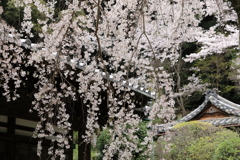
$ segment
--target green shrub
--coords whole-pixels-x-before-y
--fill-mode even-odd
[[[133,156],[132,159],[137,160],[145,160],[151,157],[149,156],[151,155],[144,155],[144,152],[148,149],[148,145],[143,145],[140,143],[144,142],[144,138],[147,137],[147,130],[148,132],[147,126],[147,122],[141,122],[138,127],[139,128],[138,131],[135,132],[134,135],[137,135],[139,141],[135,142],[139,150],[138,152],[134,151],[132,153]],[[100,133],[99,138],[98,136],[96,147],[99,153],[99,154],[97,157],[98,160],[102,160],[103,156],[103,150],[107,148],[107,147],[110,143],[111,136],[109,130],[110,129],[104,128]],[[118,158],[118,153],[116,153],[112,158],[113,160],[117,160]],[[128,139],[128,137],[126,134],[126,138]]]
[[[240,159],[240,138],[238,137],[234,137],[236,138],[229,138],[227,139],[223,142],[219,144],[215,151],[213,158],[213,160],[236,160]]]
[[[220,129],[216,127],[209,123],[205,122],[193,121],[189,121],[191,122],[186,122],[178,123],[177,125],[173,126],[173,132],[177,132],[177,133],[180,137],[183,133],[185,135],[187,134],[188,136],[186,138],[194,139],[199,138],[208,134],[216,132],[216,131]]]
[[[156,155],[158,160],[164,158],[170,160],[177,160],[175,159],[182,160],[186,160],[186,155],[189,154],[187,148],[188,147],[192,145],[196,139],[198,139],[205,136],[215,132],[219,130],[220,129],[208,123],[196,121],[192,121],[190,122],[186,122],[180,123],[174,126],[169,134],[168,132],[167,135],[163,137],[160,137],[157,143],[155,151],[155,155]]]
[[[203,130],[208,128],[212,126],[212,124],[205,122],[195,121],[191,121],[189,122],[185,122],[179,123],[174,126],[173,125],[173,129],[181,129],[185,127],[187,127],[193,129],[197,131],[200,129],[200,130],[204,129]]]
[[[144,138],[148,136],[147,133],[148,129],[147,128],[147,122],[141,122],[139,125],[139,130],[134,133],[134,134],[138,136],[138,140],[137,144],[139,151],[137,152],[133,152],[133,159],[136,160],[145,160],[151,157],[149,156],[151,155],[144,155],[144,152],[148,149],[148,145],[143,145],[140,143],[144,142]]]
[[[215,127],[208,123],[199,122],[196,121],[186,122],[175,125],[170,133],[164,137],[160,137],[156,145],[155,150],[155,154],[158,160],[164,158],[168,160],[207,160],[211,160],[216,156],[215,160],[220,159],[220,154],[224,158],[220,160],[222,160],[227,157],[231,158],[228,160],[232,160],[231,157],[234,159],[238,159],[240,145],[239,140],[239,136],[237,133],[230,130],[219,127]],[[230,139],[234,139],[237,141],[231,147],[227,147],[230,142],[234,141]],[[231,148],[237,148],[235,149],[229,149]],[[223,152],[223,154],[220,153]]]
[[[186,157],[190,155],[191,155],[187,149],[190,146],[198,139],[212,134],[219,130],[221,128],[218,128],[208,123],[204,122],[194,121],[190,121],[192,122],[186,122],[180,123],[174,126],[173,128],[173,132],[175,132],[171,137],[171,142],[173,145],[171,146],[171,150],[169,154],[169,156],[173,159],[186,160]]]
[[[212,155],[213,151],[214,153],[214,149],[216,146],[214,145],[216,145],[212,138],[213,137],[206,136],[208,137],[201,137],[197,140],[198,141],[194,143],[190,146],[186,148],[186,149],[188,153],[187,155],[186,155],[188,159],[196,160],[201,159],[202,159],[206,160],[211,159]]]
[[[186,149],[188,153],[187,156],[187,158],[194,160],[198,160],[202,159],[206,160],[210,160],[213,158],[216,148],[224,141],[229,139],[230,138],[238,138],[238,134],[237,133],[230,130],[225,129],[221,129],[221,130],[215,133],[213,133],[207,136],[201,137],[195,141],[188,147]]]
[[[102,160],[103,156],[103,151],[106,147],[105,145],[109,144],[110,142],[110,133],[108,129],[106,128],[104,129],[100,132],[99,138],[98,136],[97,140],[96,147],[99,152],[99,155],[97,157],[98,160]]]

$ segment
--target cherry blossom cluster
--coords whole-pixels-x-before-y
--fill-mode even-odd
[[[18,38],[17,42],[14,37],[19,37],[19,36],[13,28],[9,28],[6,23],[5,24],[4,21],[0,27],[0,42],[1,46],[0,51],[0,70],[1,74],[0,79],[0,86],[4,88],[3,96],[6,96],[7,100],[7,101],[16,100],[20,96],[17,92],[17,90],[20,86],[27,73],[21,68],[25,65],[22,65],[26,62],[25,60],[27,56],[24,52],[23,54],[23,49],[19,46],[20,42]]]

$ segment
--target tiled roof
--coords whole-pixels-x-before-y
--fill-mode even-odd
[[[239,125],[240,123],[240,117],[226,117],[222,118],[212,119],[203,120],[199,120],[202,122],[207,122],[212,124],[216,126],[224,126]]]
[[[12,42],[19,44],[20,41],[20,44],[21,46],[27,49],[28,49],[34,50],[34,46],[37,44],[30,43],[32,42],[28,39],[21,39],[22,38],[17,37],[17,38],[12,35],[13,34],[8,34],[8,31],[4,31],[0,29],[0,36],[3,36]],[[127,80],[122,80],[118,82],[134,91],[152,99],[155,99],[155,92],[152,92],[142,86],[135,86],[132,84],[127,82]],[[109,79],[111,81],[116,82],[113,76],[109,74],[104,72],[97,69],[96,69],[92,72],[101,72],[103,77],[106,79]],[[81,70],[84,70],[86,64],[82,63],[78,63],[74,66],[77,68]],[[70,65],[75,62],[73,59],[69,59],[69,61],[65,62],[65,63]],[[55,52],[51,54],[56,54]]]
[[[206,93],[204,102],[197,108],[187,115],[178,121],[174,123],[172,123],[157,125],[156,128],[157,133],[161,133],[165,132],[166,129],[170,129],[171,127],[177,123],[186,122],[191,120],[201,112],[209,102],[215,106],[217,108],[231,115],[230,117],[218,118],[212,119],[198,120],[204,122],[208,122],[216,126],[223,126],[240,125],[240,105],[239,105],[228,100],[222,97],[212,90],[207,90]]]

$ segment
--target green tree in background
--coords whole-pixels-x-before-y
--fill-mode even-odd
[[[20,25],[23,19],[23,7],[16,7],[15,5],[15,1],[13,0],[9,0],[11,1],[2,1],[2,3],[4,11],[1,16],[2,16],[3,19],[11,26],[12,26],[18,30],[20,30],[21,26],[22,25]]]
[[[231,79],[232,72],[231,68],[232,64],[232,60],[236,58],[236,53],[237,51],[233,49],[227,49],[225,53],[221,54],[216,53],[216,54],[208,56],[204,59],[198,60],[194,63],[195,68],[196,67],[200,69],[195,73],[199,76],[200,76],[203,82],[209,86],[207,87],[213,89],[217,89],[221,92],[219,94],[228,99],[234,102],[238,103],[239,95],[236,90],[237,86]]]
[[[21,30],[21,23],[23,20],[23,11],[24,7],[22,6],[16,6],[16,0],[3,0],[0,4],[2,4],[4,11],[1,16],[10,26],[12,26],[19,31]],[[37,43],[35,42],[41,41],[40,37],[37,35],[42,32],[42,26],[38,23],[38,19],[43,20],[47,17],[42,13],[39,12],[36,6],[32,4],[31,6],[32,12],[32,18],[31,20],[33,24],[32,32],[34,36],[34,38],[28,36],[30,35],[22,35],[31,39],[31,41]],[[62,15],[60,13],[65,7],[65,0],[59,0],[58,2],[57,0],[56,7],[57,9],[55,10],[54,17],[56,18]],[[43,0],[40,2],[44,4],[47,3]],[[52,21],[47,22],[50,23],[52,23]]]

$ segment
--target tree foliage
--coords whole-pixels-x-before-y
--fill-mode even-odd
[[[15,6],[15,2],[13,1],[8,1],[4,6],[3,4],[3,9],[5,10],[1,16],[5,19],[8,24],[15,27],[16,29],[20,29],[21,27],[21,25],[20,25],[23,20],[23,7],[17,7]]]
[[[237,92],[237,88],[238,88],[234,82],[231,77],[232,75],[231,68],[233,64],[233,60],[237,57],[236,52],[238,51],[231,49],[226,49],[226,52],[223,54],[216,54],[210,55],[203,59],[197,60],[194,64],[195,67],[199,68],[199,71],[195,71],[196,75],[200,76],[203,83],[207,84],[207,87],[213,89],[217,89],[215,90],[221,91],[221,95],[228,99],[232,101],[237,102],[239,95]]]

